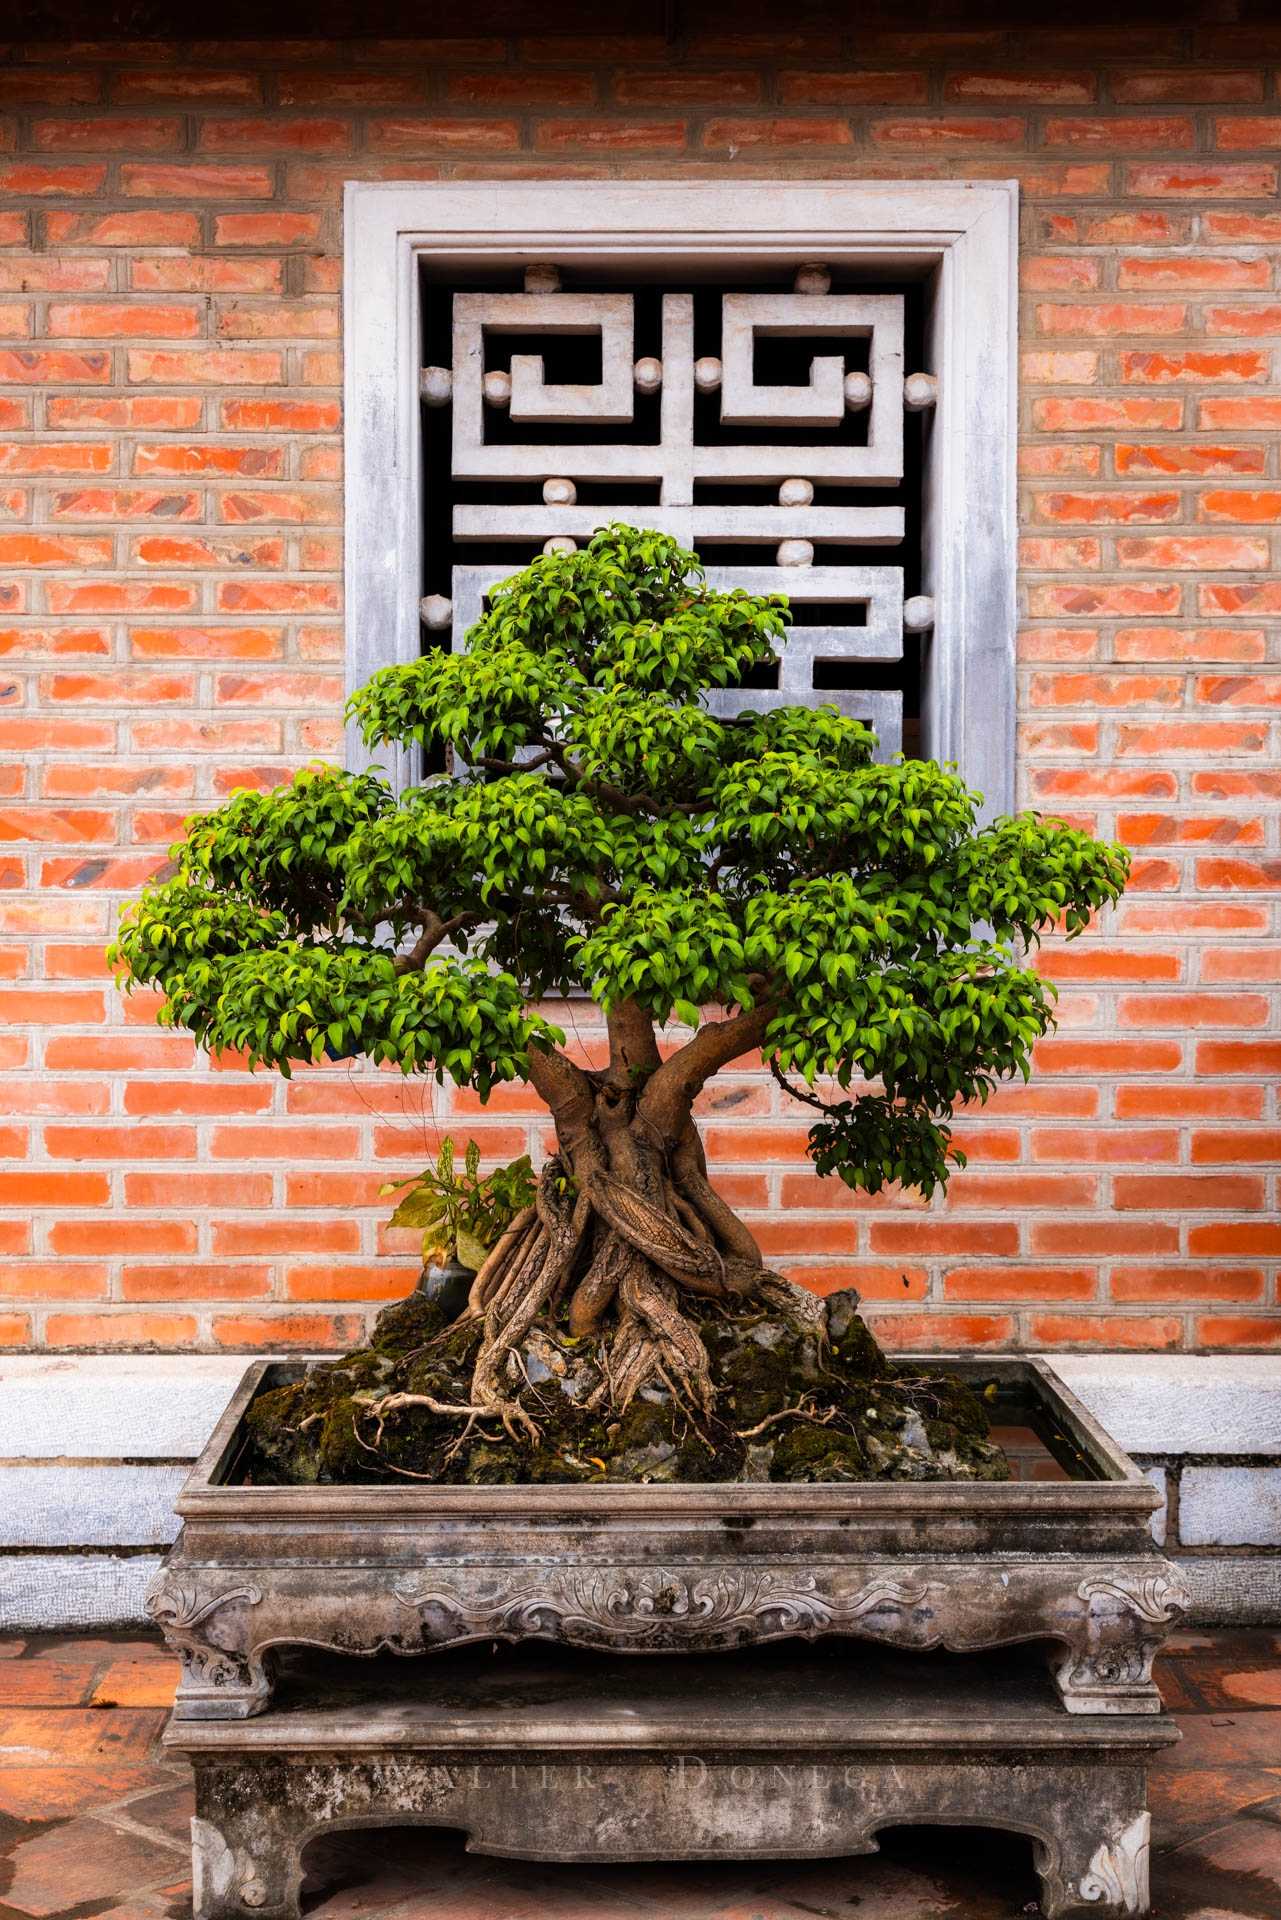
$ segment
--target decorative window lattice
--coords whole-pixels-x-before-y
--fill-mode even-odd
[[[507,273],[505,283],[471,288],[425,275],[422,286],[424,435],[423,618],[430,643],[462,648],[490,589],[538,552],[576,545],[614,519],[660,529],[699,550],[712,585],[788,594],[794,623],[780,662],[745,686],[709,695],[712,710],[828,702],[876,727],[882,759],[917,746],[922,654],[934,609],[919,592],[922,438],[937,388],[931,375],[903,372],[920,354],[920,286],[863,286],[820,265],[773,272],[757,286],[566,285],[554,265]]]

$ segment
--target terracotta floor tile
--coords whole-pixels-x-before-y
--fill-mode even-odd
[[[45,1917],[97,1900],[107,1904],[119,1895],[133,1895],[172,1876],[178,1859],[173,1851],[157,1842],[86,1817],[61,1823],[12,1848],[10,1856],[12,1875],[4,1897],[7,1905],[26,1915]]]
[[[1281,1711],[1246,1709],[1235,1712],[1191,1715],[1179,1719],[1183,1738],[1177,1750],[1179,1771],[1205,1769],[1258,1766],[1270,1768],[1281,1764]]]
[[[1224,1693],[1235,1700],[1261,1705],[1281,1707],[1281,1664],[1267,1668],[1254,1670],[1239,1670],[1223,1674],[1221,1683]]]
[[[101,1766],[0,1768],[0,1813],[22,1821],[48,1821],[98,1809],[149,1787],[154,1787],[167,1778],[157,1766],[125,1766],[111,1761]]]
[[[1154,1844],[1158,1848],[1180,1844],[1187,1834],[1218,1826],[1247,1808],[1281,1798],[1281,1773],[1257,1768],[1200,1769],[1195,1771],[1153,1767],[1149,1781],[1149,1801],[1154,1823]]]
[[[177,1661],[148,1649],[142,1652],[129,1652],[112,1659],[100,1675],[92,1695],[93,1705],[100,1706],[135,1707],[155,1706],[169,1709],[172,1705],[180,1671]]]
[[[17,1658],[0,1663],[0,1708],[22,1705],[35,1707],[73,1706],[87,1704],[92,1685],[93,1668],[77,1661],[46,1654],[30,1658]]]
[[[0,1768],[119,1763],[127,1765],[144,1761],[165,1717],[154,1709],[124,1709],[112,1712],[89,1709],[17,1709],[0,1711]]]
[[[194,1792],[190,1781],[181,1781],[150,1795],[128,1801],[127,1816],[132,1823],[157,1831],[184,1846],[190,1842],[190,1824],[194,1809]]]

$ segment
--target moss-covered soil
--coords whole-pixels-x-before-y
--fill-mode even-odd
[[[1006,1479],[1006,1457],[990,1439],[983,1402],[955,1376],[890,1364],[857,1313],[857,1294],[839,1293],[822,1302],[791,1288],[795,1301],[776,1299],[708,1312],[699,1322],[716,1390],[716,1417],[692,1419],[663,1389],[644,1388],[621,1416],[587,1403],[602,1379],[593,1340],[572,1341],[563,1327],[535,1326],[519,1350],[519,1400],[541,1428],[539,1444],[510,1439],[496,1420],[437,1414],[423,1405],[379,1406],[388,1395],[417,1394],[450,1404],[466,1404],[480,1327],[475,1320],[448,1323],[440,1307],[417,1293],[383,1311],[368,1346],[312,1368],[301,1381],[260,1394],[250,1408],[244,1478],[257,1484],[378,1483],[417,1477],[443,1484]]]

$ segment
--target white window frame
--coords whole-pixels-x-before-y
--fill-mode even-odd
[[[348,686],[354,690],[380,666],[419,657],[421,575],[420,258],[451,268],[542,263],[623,270],[640,256],[659,261],[676,278],[683,260],[723,266],[815,260],[855,267],[902,265],[935,273],[926,354],[940,389],[927,454],[921,591],[934,599],[934,627],[922,689],[923,750],[937,760],[957,762],[965,780],[985,793],[987,815],[1012,809],[1015,791],[1015,681],[1017,265],[1018,183],[723,180],[712,182],[537,181],[348,183],[345,196],[346,648]],[[349,736],[349,765],[364,766],[375,756],[398,781],[409,777],[406,756],[372,755]]]

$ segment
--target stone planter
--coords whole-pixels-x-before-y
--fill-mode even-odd
[[[1071,1476],[988,1482],[473,1487],[416,1485],[298,1487],[237,1484],[244,1412],[255,1393],[298,1376],[302,1364],[253,1363],[177,1501],[184,1528],[149,1596],[148,1609],[183,1662],[178,1719],[245,1719],[270,1705],[277,1651],[300,1646],[359,1654],[415,1654],[472,1641],[537,1639],[634,1654],[701,1652],[842,1634],[910,1649],[970,1651],[1032,1640],[1046,1641],[1060,1699],[1071,1714],[1158,1714],[1161,1702],[1150,1673],[1158,1644],[1188,1603],[1177,1574],[1155,1548],[1148,1522],[1159,1498],[1150,1484],[1039,1360],[932,1357],[978,1387],[995,1386],[995,1424],[1035,1428],[1048,1442],[1047,1468]]]

